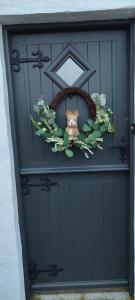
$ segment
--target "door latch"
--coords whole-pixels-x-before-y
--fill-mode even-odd
[[[135,123],[132,123],[131,126],[131,130],[134,135],[135,133]]]

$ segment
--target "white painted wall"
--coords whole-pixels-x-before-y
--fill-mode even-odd
[[[135,3],[134,0],[115,0],[111,1],[105,0],[94,0],[96,1],[87,0],[85,3],[81,0],[70,0],[66,1],[58,0],[43,0],[37,1],[39,0],[26,1],[28,0],[23,0],[23,4],[20,0],[2,0],[0,1],[1,7],[1,15],[20,14],[26,14],[45,13],[68,12],[87,11],[91,11],[115,9],[119,9],[131,8],[135,7]],[[23,13],[22,11],[23,8]]]
[[[133,0],[84,0],[86,1],[78,0],[30,0],[32,1],[24,0],[0,0],[0,23],[4,24],[31,23],[53,22],[64,21],[64,22],[78,20],[95,20],[102,19],[100,20],[109,19],[131,18],[135,17],[135,1]]]
[[[25,300],[24,290],[24,286],[22,264],[22,260],[21,245],[18,220],[17,203],[13,157],[12,143],[11,138],[9,117],[8,104],[8,97],[4,58],[4,53],[2,35],[2,26],[0,25],[0,300]],[[0,0],[0,24],[9,24],[32,23],[52,22],[63,21],[65,22],[81,20],[115,19],[135,17],[135,0],[88,0],[84,1],[80,0],[22,0]]]
[[[0,300],[24,300],[25,298],[24,292],[23,273],[22,267],[21,248],[19,228],[18,224],[17,203],[15,184],[14,168],[11,137],[9,117],[8,104],[8,99],[6,79],[2,38],[2,26],[0,26]]]

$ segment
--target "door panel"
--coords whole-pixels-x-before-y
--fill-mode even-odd
[[[43,68],[33,68],[33,62],[22,63],[20,72],[12,72],[14,95],[14,111],[18,148],[20,175],[22,187],[22,199],[24,211],[24,221],[28,251],[28,258],[30,266],[30,277],[33,288],[59,287],[94,286],[120,286],[128,284],[128,227],[129,195],[129,162],[128,155],[123,160],[119,147],[121,138],[125,138],[128,145],[129,108],[127,78],[128,78],[127,57],[127,36],[124,30],[85,31],[33,34],[13,35],[11,39],[11,50],[15,49],[19,50],[21,58],[33,58],[33,52],[42,51],[44,55],[49,57],[51,61],[43,63]],[[42,94],[44,99],[49,103],[61,89],[45,72],[54,60],[58,58],[69,44],[78,52],[79,56],[88,61],[96,71],[81,87],[90,94],[95,92],[107,94],[107,104],[113,111],[112,121],[118,129],[118,135],[114,137],[106,136],[103,151],[97,151],[90,159],[86,159],[84,155],[77,150],[73,159],[69,159],[62,153],[52,153],[50,147],[34,134],[34,130],[30,120],[30,113],[33,113],[32,106]],[[83,99],[79,96],[65,98],[57,111],[57,122],[65,129],[65,110],[78,108],[80,113],[79,122],[79,129],[88,117],[88,111]]]
[[[120,140],[123,136],[128,140],[128,114],[127,91],[127,63],[126,34],[124,31],[110,32],[103,32],[85,33],[77,32],[68,34],[68,32],[65,40],[65,34],[35,35],[27,36],[14,36],[12,43],[12,48],[18,48],[22,57],[32,57],[32,52],[36,52],[38,49],[43,51],[43,53],[51,58],[51,62],[58,57],[65,47],[70,43],[79,53],[83,57],[89,61],[96,70],[95,74],[81,87],[90,94],[94,92],[105,93],[107,96],[107,105],[112,108],[114,113],[112,118],[118,129],[118,136],[114,138],[107,135],[104,144],[104,152],[97,151],[96,156],[96,162],[94,155],[90,160],[86,160],[83,154],[76,152],[74,160],[67,159],[63,153],[59,153],[55,154],[50,151],[50,145],[43,145],[42,141],[33,135],[33,128],[30,123],[29,116],[32,111],[33,105],[42,94],[45,100],[50,103],[55,95],[60,91],[60,88],[44,73],[50,62],[44,63],[44,69],[33,68],[33,63],[23,64],[19,73],[13,73],[16,97],[15,98],[15,106],[18,129],[18,141],[20,157],[20,166],[22,170],[26,168],[49,167],[55,168],[74,166],[79,164],[90,165],[109,165],[113,164],[117,165],[121,164],[119,157],[119,149],[112,146],[118,146]],[[57,115],[58,123],[64,128],[66,124],[65,113],[65,108],[78,108],[80,112],[79,123],[80,129],[84,122],[88,117],[88,112],[87,107],[83,100],[78,95],[71,98],[66,98],[60,106]],[[29,142],[29,146],[24,149],[23,145]]]
[[[55,175],[49,176],[50,182],[54,182],[58,184],[50,189],[52,190],[48,192],[42,191],[42,187],[36,187],[35,185],[40,183],[44,176],[29,176],[29,183],[34,186],[30,188],[28,196],[23,196],[27,234],[29,258],[31,263],[35,262],[38,269],[43,269],[53,263],[65,269],[55,277],[46,275],[46,273],[41,274],[37,274],[37,280],[41,282],[55,282],[62,281],[66,282],[73,281],[81,281],[98,280],[127,279],[127,229],[128,205],[127,200],[128,196],[127,177],[126,173],[115,173],[111,174],[110,173],[89,174],[72,174],[64,176],[62,175]]]

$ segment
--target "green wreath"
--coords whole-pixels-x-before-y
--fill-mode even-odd
[[[34,119],[32,115],[30,116],[33,124],[36,129],[35,134],[40,137],[46,142],[53,145],[51,149],[53,153],[54,152],[64,152],[67,157],[73,157],[74,153],[74,147],[79,148],[84,154],[86,158],[88,158],[95,153],[93,151],[97,149],[102,150],[103,138],[106,134],[115,134],[116,130],[115,126],[111,124],[111,120],[110,119],[113,113],[110,108],[106,107],[106,95],[104,94],[93,93],[91,96],[96,108],[96,115],[95,119],[90,118],[83,124],[81,133],[77,137],[75,141],[71,140],[68,133],[64,130],[58,126],[56,119],[56,112],[47,104],[41,99],[39,99],[33,108],[38,115],[38,120]]]

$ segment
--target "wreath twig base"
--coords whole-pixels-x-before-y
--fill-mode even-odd
[[[50,106],[50,108],[52,108],[55,112],[58,108],[58,107],[65,97],[71,95],[69,96],[77,95],[81,96],[84,100],[86,103],[88,107],[88,109],[92,119],[95,119],[96,117],[96,107],[94,102],[89,94],[83,90],[79,88],[75,87],[68,87],[59,92],[54,98]]]

